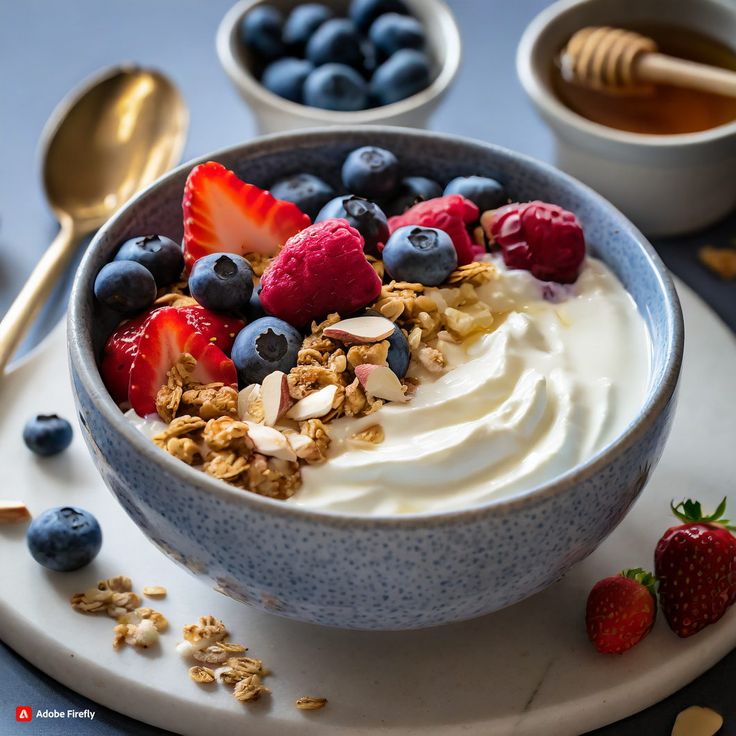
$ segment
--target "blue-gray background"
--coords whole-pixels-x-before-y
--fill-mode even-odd
[[[183,92],[191,111],[191,125],[185,160],[255,136],[254,120],[221,71],[214,50],[214,31],[231,0],[0,0],[0,315],[4,312],[57,229],[45,203],[38,175],[37,142],[45,121],[59,99],[82,79],[101,67],[127,60],[158,67],[171,76]],[[512,148],[551,161],[554,155],[551,135],[535,116],[516,79],[514,68],[515,48],[524,26],[548,3],[544,0],[448,0],[459,22],[464,42],[464,61],[456,82],[432,122],[433,129],[474,137]],[[51,680],[0,644],[0,734],[161,734],[165,733],[96,706]],[[692,704],[710,705],[728,719],[721,734],[736,736],[736,651],[718,665],[678,693],[638,715],[596,732],[597,736],[632,736],[668,734],[677,711]],[[699,266],[695,255],[698,244],[728,245],[736,236],[736,216],[696,237],[656,243],[667,264],[711,304],[732,329],[736,329],[736,283],[721,282]],[[15,725],[15,705],[62,709],[90,707],[98,712],[94,721],[51,721]],[[44,311],[23,349],[37,342],[56,322],[64,309],[68,281]]]

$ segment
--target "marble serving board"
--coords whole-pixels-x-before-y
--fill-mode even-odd
[[[386,734],[530,736],[578,734],[624,717],[660,700],[697,676],[736,646],[736,606],[716,625],[685,641],[672,635],[661,616],[646,641],[622,657],[598,656],[586,639],[583,617],[586,596],[594,581],[628,566],[652,566],[652,551],[659,535],[670,523],[669,500],[695,495],[709,507],[733,489],[736,465],[733,443],[736,412],[736,340],[693,293],[680,284],[687,333],[678,415],[665,455],[638,503],[597,551],[549,589],[510,608],[471,622],[422,631],[386,633],[343,631],[301,624],[256,612],[208,588],[155,549],[122,511],[99,477],[78,433],[69,451],[53,459],[36,459],[23,446],[20,427],[31,414],[55,412],[73,419],[75,412],[69,384],[63,324],[2,381],[1,498],[22,498],[35,515],[51,505],[77,504],[94,512],[105,533],[103,549],[91,566],[73,573],[52,573],[35,564],[25,548],[25,527],[0,526],[0,638],[47,674],[95,701],[140,720],[184,734],[256,732],[260,736],[366,736]],[[235,641],[243,643],[274,672],[266,681],[273,694],[250,706],[235,702],[224,685],[199,686],[189,679],[186,664],[174,651],[182,625],[210,613],[224,620]],[[169,590],[166,599],[149,603],[167,615],[172,627],[155,650],[112,649],[112,618],[77,614],[69,605],[69,596],[117,573],[130,575],[138,592],[146,585],[163,585]],[[330,702],[322,711],[298,712],[293,701],[301,695],[325,696]]]

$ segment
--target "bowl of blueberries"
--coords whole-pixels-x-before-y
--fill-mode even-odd
[[[424,127],[457,73],[461,57],[461,38],[452,13],[442,0],[325,0],[321,2],[300,2],[296,0],[241,0],[228,11],[218,29],[216,45],[221,64],[239,93],[251,107],[261,133],[329,125],[349,125],[372,123]]]

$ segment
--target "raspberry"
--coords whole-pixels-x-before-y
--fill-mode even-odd
[[[417,203],[403,214],[389,218],[389,228],[391,233],[401,227],[409,225],[416,225],[435,228],[445,231],[451,237],[457,253],[458,266],[465,265],[473,261],[475,255],[474,246],[467,229],[467,224],[478,220],[479,210],[477,206],[461,195],[453,194]]]
[[[365,257],[363,250],[364,242],[359,232],[342,219],[327,219],[306,228],[290,238],[262,277],[260,299],[263,306],[269,313],[295,326],[306,326],[311,320],[320,319],[332,312],[348,314],[369,304],[377,298],[381,290],[381,280]]]
[[[521,204],[515,203],[497,209],[491,224],[491,233],[496,244],[500,245],[506,267],[527,270],[540,280],[562,283],[571,283],[576,280],[585,256],[585,242],[582,227],[574,214],[556,205],[538,201]]]

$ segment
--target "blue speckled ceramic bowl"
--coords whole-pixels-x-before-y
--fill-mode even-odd
[[[663,449],[673,415],[683,342],[681,314],[676,293],[662,263],[640,233],[617,211],[593,191],[546,165],[492,145],[419,131],[368,127],[305,132],[265,138],[209,155],[250,181],[265,187],[280,175],[306,169],[337,183],[339,164],[349,150],[372,142],[395,151],[407,171],[445,181],[459,174],[487,174],[503,180],[514,199],[547,199],[575,212],[583,223],[592,251],[608,263],[635,299],[648,326],[653,347],[652,374],[644,407],[624,433],[590,460],[546,484],[482,506],[454,512],[371,518],[306,510],[239,490],[193,469],[159,449],[126,422],[103,385],[95,360],[111,327],[95,310],[91,289],[96,274],[123,239],[152,229],[178,239],[182,236],[181,195],[191,163],[182,166],[141,193],[99,231],[78,270],[69,310],[69,345],[72,377],[85,439],[106,482],[130,516],[159,547],[206,582],[239,601],[295,619],[345,628],[412,629],[468,619],[508,606],[548,586],[593,550],[619,523],[644,486]]]

